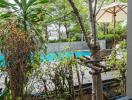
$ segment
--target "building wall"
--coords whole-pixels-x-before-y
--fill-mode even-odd
[[[127,92],[127,96],[132,96],[132,0],[128,0],[128,39],[127,37],[128,43],[128,53],[127,68],[127,88],[126,86]]]

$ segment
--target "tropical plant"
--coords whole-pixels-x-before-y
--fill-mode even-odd
[[[25,93],[24,89],[29,77],[29,73],[32,73],[32,69],[36,67],[35,66],[40,64],[40,60],[33,60],[36,54],[40,51],[40,47],[41,47],[39,43],[43,42],[43,44],[45,43],[41,40],[43,40],[42,35],[37,33],[36,31],[32,30],[32,25],[29,21],[28,19],[30,18],[30,10],[28,10],[32,7],[43,4],[47,2],[47,0],[14,0],[14,3],[11,3],[4,0],[1,0],[0,3],[0,7],[4,8],[6,13],[1,14],[1,18],[3,16],[8,16],[5,18],[3,17],[3,19],[5,23],[1,23],[1,34],[0,48],[4,57],[5,57],[5,64],[4,71],[8,73],[9,79],[6,83],[8,90],[11,91],[11,96],[12,100],[21,99],[24,97]],[[37,43],[37,47],[36,45]]]
[[[108,69],[115,70],[119,71],[119,74],[120,78],[119,78],[121,82],[121,84],[122,90],[121,88],[122,92],[122,95],[125,95],[126,91],[126,77],[127,63],[127,52],[125,46],[126,48],[126,42],[123,41],[119,43],[119,48],[117,50],[113,50],[112,54],[106,59],[110,59],[106,62],[108,65]]]
[[[118,34],[98,34],[97,37],[99,40],[105,39],[108,40],[119,39],[120,37],[120,35]]]
[[[4,19],[6,23],[8,17],[9,20],[15,20],[13,21],[17,20],[19,23],[20,21],[21,27],[25,32],[30,29],[35,31],[35,35],[41,42],[45,42],[43,37],[42,33],[41,33],[34,28],[33,23],[31,20],[32,18],[32,16],[38,20],[38,21],[42,19],[43,15],[43,13],[41,16],[42,11],[41,13],[42,9],[41,10],[39,6],[41,6],[49,1],[47,0],[12,0],[15,1],[11,3],[11,2],[5,0],[1,0],[0,3],[0,8],[1,6],[4,10],[5,8],[5,13],[1,14],[1,19],[3,15],[3,19],[3,21]],[[38,16],[33,16],[33,13],[37,15]],[[7,16],[7,18],[4,17],[5,16]],[[28,34],[31,35],[33,34]],[[41,17],[38,17],[39,16]],[[35,23],[35,20],[34,21]]]

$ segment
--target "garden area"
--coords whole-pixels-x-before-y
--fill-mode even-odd
[[[0,0],[0,100],[117,100],[121,98],[126,96],[126,83],[127,61],[127,4],[128,0]]]

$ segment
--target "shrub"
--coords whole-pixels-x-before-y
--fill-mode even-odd
[[[120,35],[118,34],[103,34],[101,33],[97,35],[97,38],[100,40],[104,39],[108,40],[119,39],[120,37]]]

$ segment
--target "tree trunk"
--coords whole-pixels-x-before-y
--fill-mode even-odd
[[[47,27],[47,26],[46,24],[45,35],[46,43],[49,39],[48,30]]]
[[[69,34],[66,22],[65,24],[64,27],[65,25],[66,34],[67,38],[69,38]]]
[[[12,68],[10,68],[10,72],[9,70],[10,74],[9,72],[10,80],[10,87],[12,96],[12,100],[17,100],[17,98],[22,98],[19,100],[22,100],[24,87],[24,74],[22,70],[23,67],[21,65],[20,67],[18,63],[18,66],[15,68],[13,68],[14,66],[11,66]]]
[[[96,18],[95,14],[93,10],[92,4],[92,0],[88,0],[89,2],[89,6],[90,20],[90,29],[93,36],[94,42],[94,47],[96,47]]]
[[[67,27],[66,19],[67,15],[64,15],[64,22],[65,20],[64,26],[66,31],[66,35],[68,39],[69,37],[68,26]],[[64,11],[66,11],[65,7],[66,8],[64,5]]]
[[[95,4],[94,11],[92,5],[92,0],[88,0],[89,2],[89,6],[90,18],[91,32],[93,35],[94,41],[93,45],[90,44],[90,40],[87,35],[84,25],[80,16],[79,12],[74,3],[73,0],[68,0],[68,1],[70,4],[77,18],[80,25],[82,31],[85,37],[85,39],[89,48],[92,53],[94,61],[95,59],[96,61],[96,53],[99,51],[98,46],[96,43],[96,15],[95,17],[96,13],[96,7],[97,1],[95,0]],[[93,100],[103,100],[103,96],[102,85],[101,77],[101,73],[99,73],[95,76],[93,76],[93,93],[96,95],[93,95]]]
[[[61,31],[60,30],[61,24],[59,22],[58,27],[58,37],[60,41],[61,39]]]
[[[25,11],[23,16],[24,18],[23,22],[25,33],[27,32],[27,16]]]
[[[97,49],[98,47],[96,40],[96,33],[97,35],[96,28],[96,8],[97,0],[95,0],[95,4],[94,7],[92,6],[93,4],[92,0],[87,0],[89,1],[89,5],[90,19],[90,26],[91,32],[93,35],[94,42],[93,40],[94,43],[93,44],[92,52],[93,50],[92,54],[93,52],[93,59],[96,60],[96,54],[99,49]],[[95,75],[93,75],[93,83],[92,88],[93,86],[92,90],[93,89],[92,91],[93,95],[92,96],[92,100],[103,100],[103,96],[102,83],[101,76],[101,72],[100,72]],[[93,71],[94,73],[94,70]]]
[[[80,15],[79,12],[74,3],[73,0],[68,0],[68,1],[70,4],[74,12],[74,13],[76,16],[80,25],[80,27],[82,31],[82,32],[84,35],[87,45],[89,48],[90,50],[91,48],[90,41],[90,37],[89,39],[88,35],[86,31],[83,23]]]

